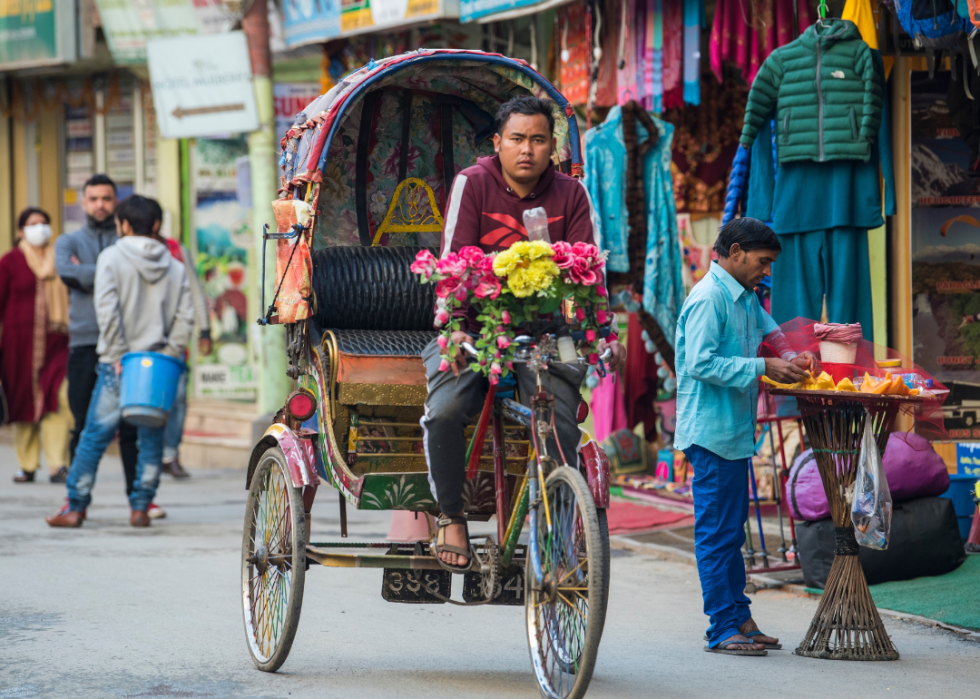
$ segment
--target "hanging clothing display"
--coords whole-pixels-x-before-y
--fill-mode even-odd
[[[657,130],[656,141],[645,153],[638,177],[642,183],[645,211],[639,212],[645,223],[646,244],[640,251],[644,256],[642,279],[643,306],[656,320],[668,341],[672,343],[677,314],[684,299],[680,252],[677,242],[677,223],[670,169],[671,149],[674,126],[651,116],[651,122]],[[610,253],[606,267],[612,272],[628,273],[634,270],[629,252],[631,239],[637,245],[642,234],[630,229],[626,187],[629,183],[627,141],[624,136],[623,107],[613,107],[604,122],[586,133],[585,182],[595,210],[602,248]],[[644,144],[648,138],[647,128],[637,119],[635,124],[637,144]]]
[[[595,107],[612,107],[618,103],[618,70],[617,65],[619,58],[618,54],[622,12],[621,5],[629,0],[607,0],[604,11],[601,17],[602,25],[600,46],[602,53],[598,65],[598,73],[596,82]]]
[[[710,38],[710,58],[711,68],[720,83],[723,79],[722,62],[730,62],[738,68],[747,84],[752,84],[761,66],[772,51],[791,42],[813,22],[813,13],[807,0],[759,0],[753,3],[746,3],[741,0],[718,0]],[[797,2],[798,24],[794,33],[793,20],[793,1]]]
[[[871,0],[846,0],[841,19],[851,21],[857,26],[862,38],[872,50],[878,50],[878,33],[875,23]]]
[[[585,3],[570,3],[558,9],[560,74],[560,90],[571,105],[586,105],[588,98],[589,82],[592,50],[589,44],[586,29],[587,17]]]
[[[662,60],[663,65],[662,78],[664,101],[664,108],[667,109],[667,95],[682,86],[681,76],[683,65],[683,47],[684,9],[680,2],[669,0],[663,5],[663,37]],[[681,93],[681,103],[684,97]]]
[[[602,442],[611,434],[620,430],[628,429],[628,417],[626,409],[622,378],[617,374],[610,373],[599,380],[599,384],[592,390],[590,400],[590,410],[593,417],[593,436],[597,441]]]
[[[627,334],[627,355],[624,370],[624,394],[627,417],[627,426],[631,431],[642,421],[647,441],[654,441],[657,437],[657,415],[654,403],[658,393],[658,382],[657,372],[660,367],[655,360],[655,354],[646,351],[642,337],[643,329],[637,319],[637,314],[630,313]]]
[[[705,213],[722,211],[733,156],[737,149],[743,122],[747,88],[731,77],[719,86],[706,71],[703,88],[702,108],[688,106],[663,112],[662,118],[676,126],[672,154],[672,170],[675,202],[678,211]]]
[[[701,31],[705,24],[705,15],[704,0],[684,0],[684,70],[683,74],[684,102],[693,105],[700,105],[701,47]]]
[[[883,81],[875,69],[871,51],[852,22],[840,20],[824,21],[813,25],[798,39],[772,53],[766,61],[752,85],[747,102],[745,121],[740,142],[747,148],[751,147],[758,130],[775,109],[778,127],[777,156],[779,164],[804,160],[826,161],[842,159],[869,160],[871,153],[871,144],[877,134],[881,119]]]

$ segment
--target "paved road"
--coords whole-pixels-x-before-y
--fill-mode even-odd
[[[41,519],[60,505],[64,488],[43,483],[16,486],[9,481],[15,469],[12,449],[0,446],[0,649],[0,699],[47,697],[438,697],[538,697],[529,666],[520,608],[455,608],[388,604],[380,596],[381,571],[310,569],[303,614],[291,656],[277,675],[254,670],[244,643],[239,596],[239,552],[245,491],[242,472],[199,472],[187,483],[164,482],[158,500],[170,515],[147,530],[130,529],[119,460],[106,458],[86,525],[80,530],[50,530]],[[702,653],[704,624],[696,571],[690,566],[619,552],[613,560],[609,616],[590,697],[923,697],[973,697],[980,677],[980,645],[910,622],[885,620],[903,660],[893,663],[844,663],[799,658],[784,650],[762,658],[729,658]],[[815,609],[814,600],[768,590],[754,595],[755,614],[767,631],[783,638],[790,649],[800,640]],[[334,492],[325,490],[314,513],[314,539],[339,535]],[[387,533],[388,515],[351,512],[351,535],[379,540]]]

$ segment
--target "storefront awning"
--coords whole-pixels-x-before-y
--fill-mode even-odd
[[[535,14],[567,4],[573,0],[460,0],[460,20],[464,23],[476,21],[481,24],[510,20]]]

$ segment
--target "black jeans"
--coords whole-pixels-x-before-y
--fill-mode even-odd
[[[95,345],[71,347],[68,362],[68,396],[69,404],[75,423],[70,444],[70,453],[73,460],[80,437],[84,428],[90,401],[96,384],[98,357]],[[123,421],[120,425],[118,435],[119,446],[126,482],[126,495],[131,493],[135,479],[138,452],[137,447],[137,427]]]

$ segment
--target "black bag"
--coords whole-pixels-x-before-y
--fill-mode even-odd
[[[928,497],[895,504],[892,517],[891,534],[888,549],[881,551],[860,547],[859,557],[868,583],[871,584],[945,574],[959,567],[966,557],[952,501],[945,498]],[[829,518],[820,521],[798,523],[796,530],[799,556],[805,583],[809,587],[823,589],[834,557],[835,533],[833,522]]]

